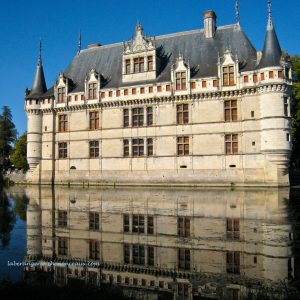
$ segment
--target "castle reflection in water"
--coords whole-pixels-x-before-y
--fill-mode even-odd
[[[43,265],[38,267],[26,267],[27,276],[37,271],[48,272],[56,285],[66,285],[71,282],[80,282],[89,285],[111,284],[119,286],[128,295],[135,297],[146,295],[152,299],[163,297],[171,299],[197,299],[202,297],[242,299],[250,295],[258,295],[261,291],[280,297],[295,276],[295,261],[292,249],[294,235],[288,212],[289,189],[239,189],[235,190],[213,189],[194,190],[176,189],[94,189],[58,187],[33,187],[26,187],[26,193],[30,200],[27,210],[27,262],[62,262],[60,266]]]

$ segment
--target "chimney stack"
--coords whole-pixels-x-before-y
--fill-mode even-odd
[[[213,38],[215,34],[216,28],[216,17],[217,19],[215,12],[211,10],[204,12],[204,34],[206,38]]]

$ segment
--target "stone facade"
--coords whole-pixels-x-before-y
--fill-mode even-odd
[[[290,103],[291,87],[291,72],[289,58],[281,54],[276,64],[267,60],[271,34],[274,54],[279,46],[274,28],[269,25],[263,53],[257,52],[246,37],[239,24],[217,27],[215,12],[205,12],[204,29],[150,38],[144,37],[142,25],[137,24],[134,38],[128,42],[106,46],[94,45],[78,52],[68,69],[60,75],[53,87],[38,94],[29,90],[26,96],[25,109],[28,116],[28,160],[30,167],[28,182],[35,183],[78,184],[201,185],[289,185],[288,170],[291,147]],[[223,39],[229,35],[232,40],[225,45]]]
[[[156,293],[165,292],[178,296],[186,293],[186,300],[198,296],[222,299],[230,293],[238,294],[238,299],[247,299],[248,293],[270,292],[274,299],[287,292],[288,282],[294,278],[297,271],[294,254],[292,250],[293,230],[289,217],[286,200],[289,199],[289,189],[281,188],[255,189],[203,189],[199,190],[185,189],[96,189],[68,188],[58,187],[57,188],[28,186],[25,191],[30,200],[27,209],[27,261],[44,263],[44,265],[25,269],[35,272],[39,269],[53,275],[56,284],[64,285],[75,279],[88,283],[98,285],[109,283],[125,288],[138,289]],[[61,263],[60,266],[47,266],[47,262]]]

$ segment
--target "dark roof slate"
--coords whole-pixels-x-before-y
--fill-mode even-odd
[[[282,53],[275,29],[271,20],[269,20],[264,46],[263,52],[262,53],[262,57],[258,66],[259,70],[260,69],[268,67],[280,66],[282,64],[280,64]]]
[[[209,39],[205,38],[203,30],[195,30],[173,34],[164,35],[155,37],[156,42],[157,54],[161,61],[161,67],[155,80],[146,82],[162,82],[171,80],[171,67],[175,62],[180,52],[185,60],[189,60],[191,69],[191,78],[197,78],[218,76],[217,68],[219,56],[223,56],[224,52],[228,49],[230,49],[234,57],[238,57],[241,71],[254,70],[257,64],[257,52],[241,28],[237,23],[232,25],[218,27],[214,39]],[[93,68],[105,78],[105,88],[114,88],[133,84],[134,83],[122,84],[122,63],[123,43],[119,43],[83,50],[75,56],[73,60],[63,74],[74,82],[74,88],[72,92],[84,91],[84,82],[87,74]]]
[[[36,72],[32,88],[30,92],[26,97],[27,99],[30,98],[38,98],[42,96],[47,90],[43,67],[41,60],[39,58],[39,61],[37,65]]]

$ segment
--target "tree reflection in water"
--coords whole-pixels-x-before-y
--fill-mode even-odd
[[[20,195],[14,195],[13,199],[14,201],[14,209],[13,207],[14,212],[22,221],[26,222],[26,215],[27,205],[29,201],[28,197],[24,194]]]
[[[5,248],[9,245],[11,233],[12,230],[16,221],[16,217],[13,208],[13,206],[8,197],[6,192],[2,189],[0,191],[0,237],[1,243],[3,248]]]

